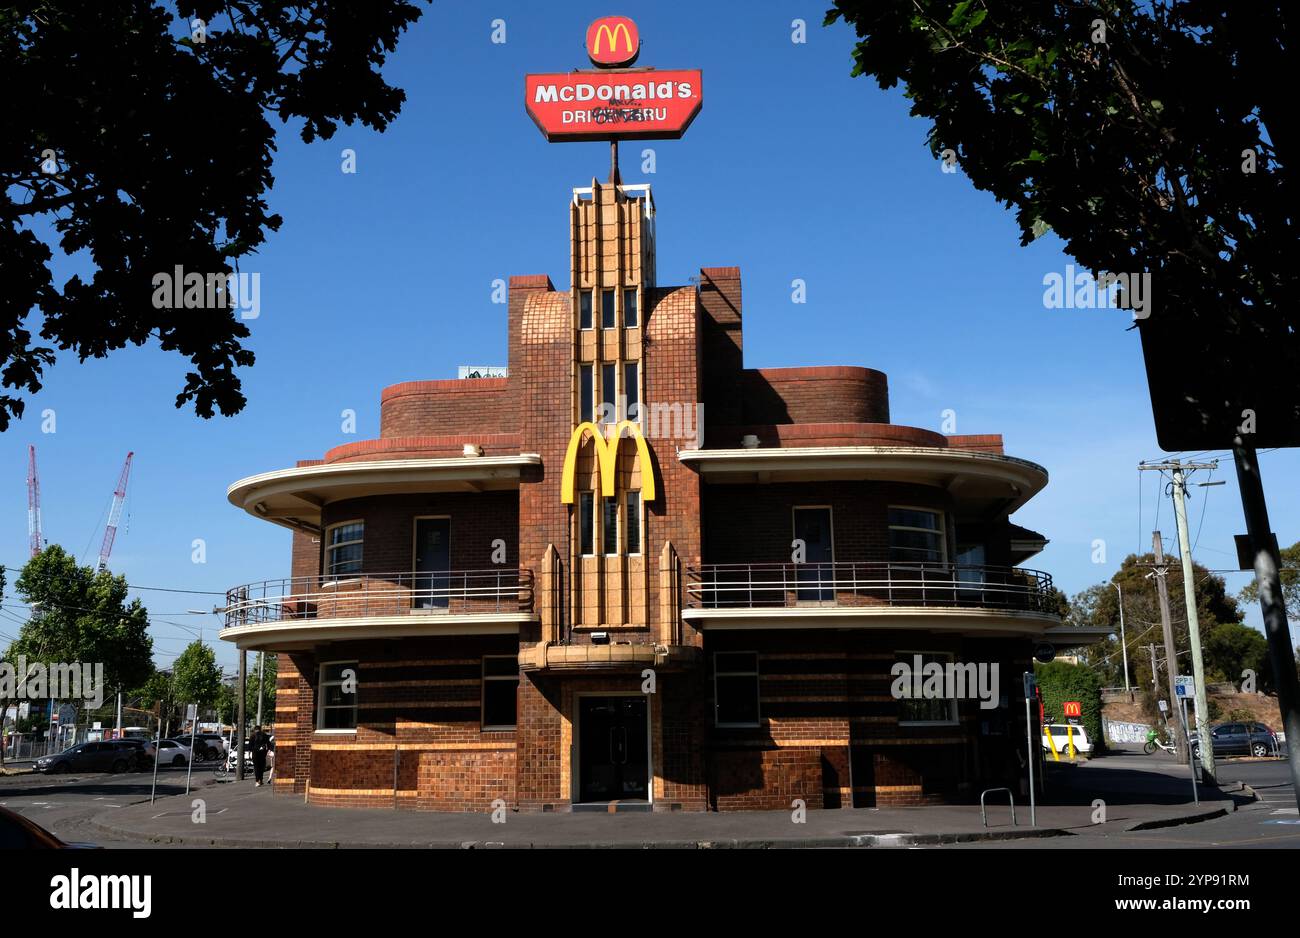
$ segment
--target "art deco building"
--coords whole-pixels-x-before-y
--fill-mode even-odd
[[[1019,781],[1026,735],[1022,683],[1034,646],[1059,625],[1047,574],[1019,567],[1046,543],[1009,517],[1048,483],[1043,467],[1005,454],[1000,435],[952,436],[891,423],[886,375],[865,367],[745,368],[740,271],[734,267],[704,267],[688,286],[662,286],[655,276],[655,205],[648,186],[592,183],[569,201],[571,261],[565,290],[543,275],[511,277],[508,304],[508,376],[407,382],[382,390],[380,438],[337,446],[321,458],[242,479],[228,489],[232,504],[293,532],[291,577],[232,588],[223,637],[244,649],[278,652],[275,789],[322,804],[486,811],[495,803],[522,810],[684,810],[872,806],[977,798],[981,789]],[[1001,683],[993,700],[897,696],[890,667],[920,660],[997,665]]]

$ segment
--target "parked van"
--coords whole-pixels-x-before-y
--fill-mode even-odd
[[[1090,754],[1093,747],[1083,725],[1053,724],[1043,724],[1042,729],[1042,745],[1044,753],[1050,756],[1053,741],[1058,753],[1068,756],[1071,736],[1076,753]],[[1048,739],[1049,731],[1052,739]]]

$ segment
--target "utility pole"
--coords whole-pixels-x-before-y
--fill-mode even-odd
[[[1119,583],[1112,583],[1118,593],[1118,602],[1120,622],[1121,638],[1121,644],[1123,659],[1124,682],[1125,692],[1131,696],[1131,690],[1129,680],[1126,638],[1124,620],[1124,613],[1122,589]]]
[[[1172,460],[1173,493],[1183,575],[1184,595],[1188,626],[1194,680],[1197,733],[1199,740],[1199,754],[1205,781],[1213,784],[1215,775],[1213,745],[1208,720],[1208,708],[1204,670],[1190,541],[1186,516],[1184,469],[1217,468],[1217,462],[1206,464],[1189,463],[1184,466],[1177,460]]]
[[[1153,536],[1153,547],[1155,562],[1152,574],[1156,580],[1167,661],[1168,705],[1171,711],[1177,710],[1176,679],[1178,675],[1178,668],[1170,615],[1168,591],[1166,580],[1167,568],[1164,555],[1162,539],[1159,531],[1154,531]],[[1187,726],[1182,724],[1182,738],[1187,739]]]
[[[245,769],[245,731],[246,659],[246,651],[242,647],[237,648],[238,656],[238,702],[236,724],[236,738],[235,743],[237,747],[236,772],[236,781],[243,781]]]
[[[1297,678],[1279,573],[1280,561],[1276,541],[1271,532],[1255,447],[1239,436],[1234,439],[1233,450],[1251,553],[1254,565],[1280,711],[1287,739],[1289,766],[1293,789],[1300,807],[1300,682]]]

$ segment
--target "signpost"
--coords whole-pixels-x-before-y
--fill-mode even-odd
[[[1034,774],[1033,765],[1036,754],[1033,736],[1033,723],[1031,711],[1031,700],[1035,698],[1036,686],[1036,679],[1033,672],[1024,672],[1023,678],[1024,682],[1027,742],[1027,757],[1029,777],[1029,794],[1031,813],[1031,826],[1036,826],[1036,802],[1034,786]]]
[[[195,759],[195,746],[197,726],[197,708],[196,704],[188,704],[186,711],[186,718],[191,724],[191,745],[189,755],[187,762],[187,772],[186,795],[189,795],[192,776],[192,770]]]

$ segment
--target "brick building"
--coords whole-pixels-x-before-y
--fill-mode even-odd
[[[964,799],[1019,777],[1025,735],[1022,681],[1034,644],[1059,627],[1048,575],[1017,567],[1046,543],[1008,518],[1048,482],[1044,468],[1003,454],[1001,436],[951,436],[890,423],[886,375],[862,367],[744,368],[741,277],[737,267],[702,267],[696,285],[668,287],[656,283],[653,200],[648,186],[592,183],[570,201],[571,288],[558,291],[547,276],[511,277],[508,302],[508,377],[407,382],[382,390],[380,439],[339,445],[318,459],[239,480],[228,490],[231,503],[293,532],[291,578],[231,589],[223,639],[278,654],[275,790],[324,804],[453,810],[716,809],[873,806]],[[1002,680],[991,697],[899,696],[890,670],[898,662],[995,664]]]

